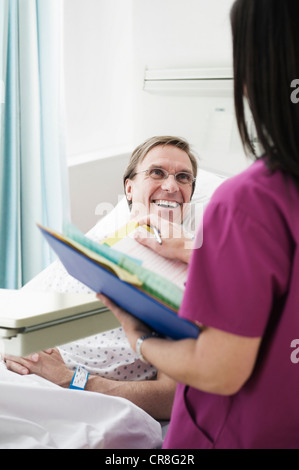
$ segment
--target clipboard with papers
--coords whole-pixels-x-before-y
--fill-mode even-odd
[[[112,248],[108,244],[95,242],[86,237],[69,223],[64,235],[39,225],[41,232],[68,272],[72,276],[97,293],[102,293],[111,299],[119,306],[141,320],[161,335],[177,340],[187,338],[197,338],[200,332],[199,327],[191,322],[178,316],[178,312],[183,295],[183,290],[175,284],[162,276],[142,266],[140,260]]]

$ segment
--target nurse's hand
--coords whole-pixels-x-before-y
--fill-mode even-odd
[[[191,254],[193,249],[194,242],[184,231],[180,224],[170,222],[154,214],[150,214],[150,215],[143,217],[137,221],[140,226],[146,225],[156,227],[160,234],[162,243],[160,244],[154,235],[144,231],[136,231],[135,238],[139,243],[151,249],[163,257],[170,259],[176,259],[189,264]]]
[[[149,327],[129,313],[119,307],[112,301],[108,298],[102,294],[97,294],[97,298],[114,314],[121,324],[125,332],[131,347],[136,352],[136,345],[137,339],[144,335],[149,334],[153,331]]]
[[[63,360],[58,350],[56,349],[49,349],[24,357],[19,357],[8,355],[4,355],[4,361],[8,370],[23,375],[34,374],[52,382],[62,387],[68,388],[71,382],[74,373],[68,369]]]

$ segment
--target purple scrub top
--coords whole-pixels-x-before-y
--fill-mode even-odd
[[[180,384],[177,389],[170,426],[164,444],[164,448],[194,449],[206,449],[299,448],[299,365],[296,361],[296,352],[293,341],[299,337],[299,191],[289,176],[279,171],[271,174],[262,158],[240,174],[228,180],[217,189],[204,215],[203,226],[203,246],[193,252],[185,294],[180,313],[181,316],[230,333],[247,337],[263,337],[257,361],[252,375],[239,392],[232,396],[223,396],[211,394]]]

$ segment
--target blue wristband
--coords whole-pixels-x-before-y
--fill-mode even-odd
[[[71,383],[69,389],[80,390],[84,390],[88,379],[89,373],[86,369],[80,366],[78,366],[75,372]]]

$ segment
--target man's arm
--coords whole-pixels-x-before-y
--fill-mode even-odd
[[[100,392],[112,396],[116,396],[128,399],[136,405],[141,408],[157,420],[169,420],[176,387],[176,382],[168,377],[164,374],[158,372],[157,379],[152,380],[134,381],[119,381],[106,379],[98,376],[90,376],[85,389],[89,391]]]
[[[140,381],[120,381],[108,379],[93,375],[89,376],[85,389],[89,391],[101,393],[112,396],[116,396],[128,399],[136,405],[144,410],[156,419],[163,420],[169,420],[176,386],[176,382],[168,377],[164,374],[158,372],[157,379]],[[64,388],[68,388],[71,382],[74,372],[70,371],[65,364],[58,350],[53,349],[31,355],[25,358],[10,356],[5,356],[5,360],[7,368],[12,371],[22,375],[35,374],[44,378]]]

